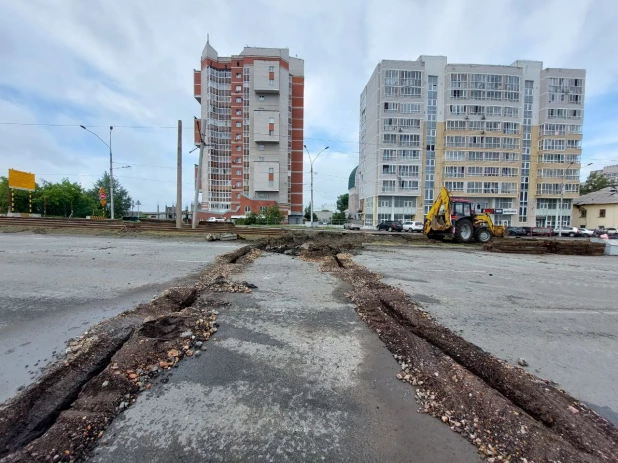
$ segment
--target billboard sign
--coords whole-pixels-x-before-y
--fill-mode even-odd
[[[12,169],[9,169],[9,188],[30,191],[35,191],[35,175],[31,173]]]

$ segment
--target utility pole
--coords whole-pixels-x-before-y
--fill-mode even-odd
[[[109,142],[110,162],[110,202],[111,214],[110,216],[113,221],[114,218],[114,208],[113,185],[113,172],[112,149],[112,134],[113,126],[110,126]]]
[[[195,187],[193,207],[192,224],[192,228],[195,229],[197,224],[197,216],[199,193],[199,189],[201,181],[203,160],[203,154],[205,145],[201,125],[197,118],[195,118],[194,122],[200,136],[200,146],[198,160],[198,169],[197,176],[195,180]]]
[[[313,165],[321,153],[329,148],[328,145],[318,153],[314,159],[312,159],[310,154],[306,145],[303,145],[308,155],[310,160],[311,176],[311,196],[310,211],[310,215],[311,227],[314,227],[314,223],[313,219],[314,215],[314,203],[313,194],[314,174]]]
[[[177,154],[177,187],[176,210],[176,228],[182,228],[182,213],[181,209],[182,197],[182,120],[178,120],[178,131]]]

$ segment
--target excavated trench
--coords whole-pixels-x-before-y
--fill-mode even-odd
[[[69,357],[49,367],[42,378],[8,401],[0,405],[0,462],[63,461],[84,461],[117,415],[134,403],[139,393],[150,388],[155,381],[167,382],[172,369],[182,360],[198,355],[212,334],[217,330],[216,309],[227,304],[217,292],[250,292],[252,284],[228,281],[229,275],[241,269],[236,264],[251,262],[257,255],[253,247],[246,247],[218,257],[218,264],[213,266],[193,285],[170,288],[152,301],[99,324],[72,342]],[[198,294],[213,292],[212,296],[196,303]]]
[[[354,304],[359,315],[379,336],[400,363],[402,370],[398,377],[416,387],[416,396],[422,412],[435,416],[478,447],[481,454],[492,461],[618,462],[618,432],[612,425],[565,392],[522,370],[498,359],[438,324],[403,292],[381,282],[381,277],[354,263],[351,256],[362,249],[364,241],[377,239],[360,234],[334,236],[327,233],[300,233],[254,243],[219,257],[218,262],[192,287],[172,288],[151,302],[98,325],[83,342],[85,347],[65,362],[56,365],[39,381],[0,407],[0,462],[51,461],[81,461],[86,458],[116,416],[133,403],[140,392],[149,388],[155,380],[166,382],[170,369],[181,360],[193,356],[216,330],[216,308],[225,304],[217,292],[250,292],[253,285],[228,281],[228,276],[256,258],[261,250],[295,256],[318,263],[323,271],[330,272],[353,288],[347,295]],[[204,307],[195,303],[198,293],[208,293]],[[184,337],[188,331],[196,337]],[[380,239],[403,239],[389,236]]]

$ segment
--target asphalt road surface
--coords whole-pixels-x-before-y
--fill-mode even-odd
[[[233,243],[216,243],[130,238],[48,235],[25,233],[0,234],[0,280],[2,284],[0,295],[0,353],[4,362],[0,379],[0,402],[14,395],[18,387],[27,385],[36,377],[38,370],[53,360],[53,353],[64,352],[66,340],[82,333],[91,325],[122,312],[148,300],[174,282],[178,282],[212,262],[217,255],[228,251],[238,245]]]
[[[417,412],[418,406],[413,400],[414,388],[397,380],[398,365],[376,335],[366,327],[344,295],[346,288],[331,275],[320,273],[315,265],[283,255],[264,254],[236,277],[259,286],[252,294],[228,294],[231,306],[219,308],[217,339],[206,342],[207,352],[180,363],[167,384],[159,383],[140,395],[135,405],[118,417],[102,438],[93,461],[100,463],[128,461],[137,462],[240,462],[253,461],[276,462],[480,462],[476,449],[440,421]]]
[[[417,248],[390,250],[386,247],[373,247],[354,258],[356,262],[384,276],[384,282],[401,288],[433,315],[438,321],[495,356],[516,364],[520,356],[529,362],[528,370],[542,378],[552,380],[577,398],[581,399],[618,426],[618,368],[618,258],[609,256],[510,255],[466,250],[463,245],[461,249]]]

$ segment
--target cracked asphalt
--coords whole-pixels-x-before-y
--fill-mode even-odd
[[[170,285],[181,282],[215,260],[215,256],[234,249],[239,244],[177,241],[170,239],[148,239],[99,236],[73,236],[24,233],[2,233],[0,237],[0,278],[2,285],[0,296],[0,353],[4,362],[0,378],[0,402],[12,397],[20,386],[26,385],[36,378],[41,369],[54,359],[54,353],[63,353],[66,340],[84,332],[88,327],[147,301]]]
[[[346,287],[332,276],[319,271],[316,265],[286,256],[266,253],[234,278],[258,285],[252,294],[226,294],[231,306],[219,308],[218,321],[220,326],[215,338],[206,343],[208,351],[181,364],[165,384],[158,383],[140,396],[135,404],[118,417],[103,437],[93,460],[99,463],[128,461],[141,462],[235,462],[254,461],[277,462],[467,462],[480,461],[476,449],[438,420],[416,412],[418,407],[413,398],[414,388],[395,379],[399,366],[379,339],[359,318],[345,296]]]

